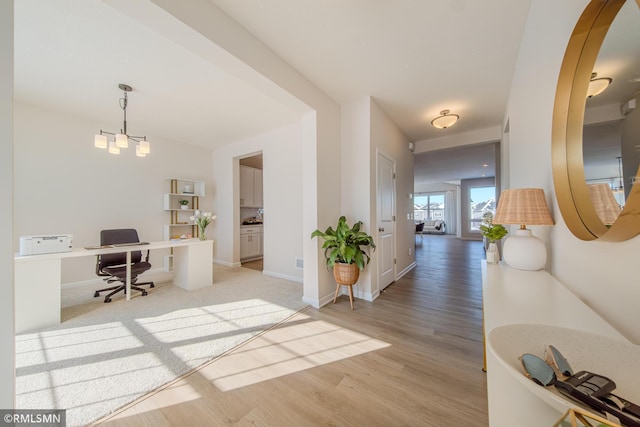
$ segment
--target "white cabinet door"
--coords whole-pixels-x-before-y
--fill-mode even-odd
[[[263,208],[263,172],[262,170],[240,165],[240,207],[250,207]]]
[[[254,206],[259,208],[263,208],[263,171],[259,169],[254,169]]]
[[[240,239],[240,244],[241,260],[251,258],[258,257],[262,255],[262,250],[261,233],[255,233],[251,234],[241,234]]]
[[[244,166],[240,166],[240,206],[253,207],[254,205],[254,169],[249,167]]]
[[[250,236],[252,235],[246,234],[241,234],[240,237],[240,255],[241,259],[244,259],[249,257],[251,252],[250,243]]]

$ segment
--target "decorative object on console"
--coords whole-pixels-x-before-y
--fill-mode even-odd
[[[353,310],[353,294],[352,287],[357,281],[359,277],[359,272],[364,269],[365,265],[369,263],[370,259],[369,255],[362,247],[370,246],[372,251],[375,250],[375,244],[372,237],[363,231],[361,231],[362,222],[358,221],[352,228],[348,226],[345,216],[341,216],[338,221],[335,231],[331,226],[327,228],[325,232],[316,229],[311,235],[311,238],[320,237],[325,241],[323,245],[326,262],[327,267],[332,267],[337,286],[333,301],[335,304],[341,285],[348,285],[351,309]]]
[[[539,270],[544,268],[547,257],[546,248],[543,242],[532,234],[526,225],[554,225],[549,211],[543,189],[535,188],[521,188],[517,189],[504,190],[501,194],[493,221],[496,224],[520,224],[520,229],[515,231],[512,236],[505,240],[503,251],[503,257],[506,263],[513,268],[521,270]]]
[[[136,156],[143,157],[150,153],[150,143],[147,141],[146,136],[132,136],[127,134],[126,109],[127,109],[128,101],[127,92],[132,92],[132,87],[122,83],[118,86],[124,93],[124,97],[119,99],[120,107],[123,111],[123,126],[119,133],[114,133],[100,130],[100,134],[96,134],[94,138],[94,144],[96,148],[106,149],[108,146],[108,152],[112,154],[120,154],[120,148],[128,148],[128,143],[129,139],[137,142],[136,149]],[[113,135],[114,139],[108,142],[106,135]]]
[[[201,212],[200,210],[196,210],[193,216],[189,217],[198,227],[198,236],[200,240],[206,240],[206,228],[209,224],[218,217],[210,212]]]
[[[483,216],[483,224],[479,227],[481,233],[486,240],[488,244],[486,248],[486,257],[487,263],[496,264],[501,260],[496,242],[504,237],[508,232],[505,227],[500,224],[493,224],[494,215],[491,211],[487,211]]]
[[[459,119],[459,115],[455,114],[450,114],[450,110],[443,110],[439,113],[442,114],[431,121],[431,124],[435,127],[439,129],[445,129],[454,125]]]

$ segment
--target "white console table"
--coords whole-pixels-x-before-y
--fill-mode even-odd
[[[188,239],[179,241],[161,241],[140,245],[93,249],[75,248],[69,252],[14,257],[15,311],[15,322],[16,334],[60,323],[61,309],[61,272],[63,259],[126,252],[129,264],[132,251],[140,251],[173,248],[174,256],[173,281],[175,285],[187,290],[202,288],[213,284],[213,240]],[[126,299],[130,300],[131,273],[128,265],[126,287],[127,285]]]
[[[558,393],[554,387],[542,387],[526,378],[517,357],[527,352],[543,357],[545,344],[551,344],[558,348],[568,360],[574,371],[584,370],[591,371],[610,377],[617,383],[616,393],[634,402],[640,402],[640,368],[637,363],[640,358],[640,347],[632,344],[562,284],[545,271],[522,271],[509,268],[506,264],[488,265],[482,260],[483,299],[489,416],[490,426],[551,426],[568,409],[580,405]]]

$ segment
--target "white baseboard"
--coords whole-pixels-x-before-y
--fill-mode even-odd
[[[315,308],[320,308],[321,306],[319,300],[315,298],[311,298],[305,297],[303,295],[302,301],[310,305]],[[327,304],[326,303],[322,304],[323,305]]]
[[[303,279],[299,277],[288,275],[270,271],[264,270],[261,272],[265,275],[273,277],[291,281],[302,284],[303,283]]]
[[[240,267],[242,263],[238,262],[230,262],[222,260],[216,259],[214,259],[213,263],[216,264],[233,268]]]
[[[407,267],[399,273],[397,275],[395,280],[399,280],[401,278],[405,275],[417,265],[415,261],[412,263]]]

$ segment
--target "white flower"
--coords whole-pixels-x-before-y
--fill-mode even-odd
[[[211,221],[215,220],[218,217],[210,212],[203,212],[196,210],[193,215],[189,218],[202,229],[205,229]]]

